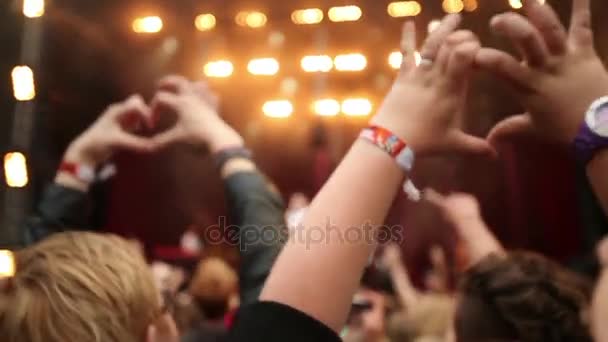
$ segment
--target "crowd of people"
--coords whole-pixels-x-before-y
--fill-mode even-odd
[[[603,270],[595,282],[533,252],[506,250],[484,222],[477,199],[465,193],[441,194],[429,188],[418,192],[409,176],[417,160],[440,154],[476,153],[499,159],[498,146],[502,140],[522,133],[533,134],[575,151],[604,209],[608,214],[608,150],[608,74],[594,48],[589,0],[574,0],[570,28],[566,30],[551,7],[531,0],[524,4],[524,13],[503,13],[490,20],[491,30],[513,42],[521,58],[482,45],[473,32],[459,29],[460,15],[448,15],[426,40],[421,50],[422,60],[417,67],[413,53],[416,40],[413,23],[405,23],[401,45],[404,56],[403,66],[381,107],[314,199],[296,198],[288,211],[274,185],[256,166],[241,136],[218,115],[218,99],[204,82],[193,82],[176,75],[162,79],[151,102],[137,95],[109,107],[99,119],[69,145],[54,182],[46,190],[36,212],[24,223],[23,249],[15,252],[16,273],[0,280],[0,334],[6,342],[79,341],[120,342],[189,341],[489,341],[608,341],[608,327],[601,322],[608,317],[608,239],[598,244],[597,256]],[[97,172],[114,153],[122,149],[147,154],[177,143],[208,148],[224,186],[232,230],[227,238],[237,242],[240,258],[238,269],[218,257],[203,258],[191,275],[164,265],[149,265],[139,244],[117,236],[87,231],[88,192]],[[451,269],[447,253],[437,246],[428,251],[430,268],[422,291],[413,285],[398,244],[390,243],[377,250],[375,241],[344,239],[355,230],[378,232],[402,183],[411,198],[435,207],[454,229],[464,255],[461,268]],[[485,139],[466,134],[460,127],[470,80],[478,70],[485,70],[508,85],[527,112],[499,122]],[[153,130],[162,115],[176,115],[175,126],[153,135],[141,133]],[[332,232],[325,238],[311,241],[289,232],[299,228],[309,232]]]

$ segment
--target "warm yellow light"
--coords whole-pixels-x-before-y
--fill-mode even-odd
[[[274,75],[278,73],[280,67],[279,63],[276,59],[272,58],[261,58],[257,59],[252,59],[248,64],[248,70],[251,74],[256,75]]]
[[[204,66],[204,72],[207,77],[220,78],[225,78],[231,76],[234,70],[233,64],[229,61],[225,60],[219,60],[215,61],[209,62]]]
[[[26,17],[30,18],[34,18],[43,16],[45,12],[45,1],[43,0],[23,0],[23,13]]]
[[[324,18],[324,14],[322,10],[317,8],[313,8],[309,9],[303,9],[294,11],[291,16],[292,21],[296,24],[316,24],[321,22]]]
[[[34,76],[32,69],[27,66],[17,66],[13,68],[12,73],[13,93],[16,100],[21,101],[29,101],[34,99],[36,95]]]
[[[509,3],[512,8],[516,9],[520,9],[524,6],[523,5],[521,0],[509,0]]]
[[[207,13],[205,14],[201,14],[196,17],[195,22],[195,27],[200,31],[205,31],[212,30],[216,25],[216,18],[213,14]]]
[[[371,114],[372,110],[372,104],[370,100],[365,98],[350,98],[352,99],[347,99],[342,102],[341,110],[345,115],[350,116],[367,116]]]
[[[256,11],[242,11],[237,14],[235,19],[236,23],[240,26],[247,26],[251,28],[260,28],[265,26],[267,22],[267,17],[264,13]]]
[[[333,22],[337,22],[356,21],[360,19],[362,15],[361,9],[358,6],[352,5],[351,6],[347,6],[333,7],[328,11],[328,15],[329,19]]]
[[[422,10],[421,4],[417,1],[402,1],[398,2],[393,2],[389,4],[387,10],[389,15],[393,17],[403,17],[416,16],[420,14]]]
[[[268,101],[263,105],[263,111],[266,116],[274,118],[286,118],[290,116],[293,112],[293,107],[292,103],[288,100],[274,100]]]
[[[13,253],[9,250],[0,250],[0,279],[2,278],[13,277],[15,274],[15,264],[14,257]]]
[[[365,56],[361,54],[357,53],[353,53],[351,54],[347,54],[335,56],[334,63],[336,70],[341,71],[360,71],[365,69],[367,65],[367,60]]]
[[[330,56],[324,55],[317,55],[315,56],[307,56],[303,57],[301,61],[301,65],[302,69],[306,72],[328,72],[332,70],[333,66],[333,62]]]
[[[4,169],[6,182],[9,187],[15,187],[19,188],[24,187],[28,184],[29,178],[28,180],[27,164],[25,156],[19,152],[9,152],[4,157]]]
[[[161,31],[163,27],[163,22],[161,18],[157,16],[149,16],[135,19],[132,24],[132,28],[134,32],[139,33],[157,33]]]
[[[341,109],[340,103],[334,99],[322,99],[316,100],[313,104],[313,110],[317,115],[322,116],[334,116],[338,115]]]
[[[469,12],[473,12],[474,11],[478,8],[478,1],[476,0],[464,0],[464,10]]]
[[[402,64],[403,58],[403,56],[401,52],[397,51],[390,53],[388,61],[390,66],[394,69],[400,69]],[[414,55],[416,67],[420,64],[421,60],[421,56],[419,52],[415,50]]]
[[[435,20],[431,20],[428,25],[427,30],[429,34],[436,30],[441,24],[441,20],[437,19],[433,19]]]
[[[464,5],[462,0],[444,0],[442,4],[443,8],[446,13],[457,13],[461,12],[464,8]]]

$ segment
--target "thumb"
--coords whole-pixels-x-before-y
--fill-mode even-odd
[[[493,158],[497,157],[497,153],[495,149],[487,140],[467,134],[459,130],[455,130],[450,133],[448,138],[447,143],[448,148],[452,151],[456,151],[464,153],[471,154],[486,156]]]
[[[489,133],[486,140],[494,147],[498,145],[503,140],[513,136],[530,135],[534,133],[534,126],[532,120],[532,118],[528,112],[524,114],[516,115],[505,119],[496,124]]]
[[[124,132],[119,134],[116,140],[116,145],[122,148],[133,151],[146,153],[152,151],[153,147],[151,140],[148,138],[137,136]]]

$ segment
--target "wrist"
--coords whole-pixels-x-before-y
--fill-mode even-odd
[[[83,165],[90,167],[95,168],[100,165],[103,161],[96,157],[94,153],[91,153],[89,148],[87,147],[87,143],[78,139],[70,145],[66,151],[63,156],[63,161]]]

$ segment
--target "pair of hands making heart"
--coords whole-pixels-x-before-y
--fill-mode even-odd
[[[586,110],[593,101],[608,94],[608,75],[594,48],[591,21],[590,0],[574,0],[570,30],[566,30],[551,7],[532,0],[526,0],[523,15],[515,12],[500,14],[492,19],[490,26],[493,32],[508,39],[518,50],[522,60],[502,51],[482,47],[474,34],[469,31],[455,31],[461,19],[458,15],[448,15],[428,38],[421,51],[423,61],[419,67],[415,66],[413,55],[415,40],[413,24],[408,22],[404,27],[402,49],[405,57],[401,72],[372,123],[389,129],[402,138],[420,155],[448,152],[461,152],[494,155],[497,143],[507,136],[532,133],[563,145],[571,143],[579,130]],[[464,133],[461,129],[461,121],[468,90],[468,84],[475,71],[482,69],[508,84],[527,113],[510,117],[495,126],[485,140]]]
[[[83,163],[94,167],[104,162],[118,150],[128,150],[145,153],[153,152],[175,143],[185,143],[197,146],[207,145],[213,153],[226,147],[241,146],[243,142],[241,136],[223,121],[217,114],[218,99],[203,82],[191,82],[180,76],[168,76],[159,82],[156,95],[148,105],[141,96],[135,95],[122,102],[111,105],[95,122],[70,145],[65,156],[66,161]],[[177,121],[172,127],[151,137],[142,136],[141,131],[154,131],[160,115],[169,112],[177,116]]]

